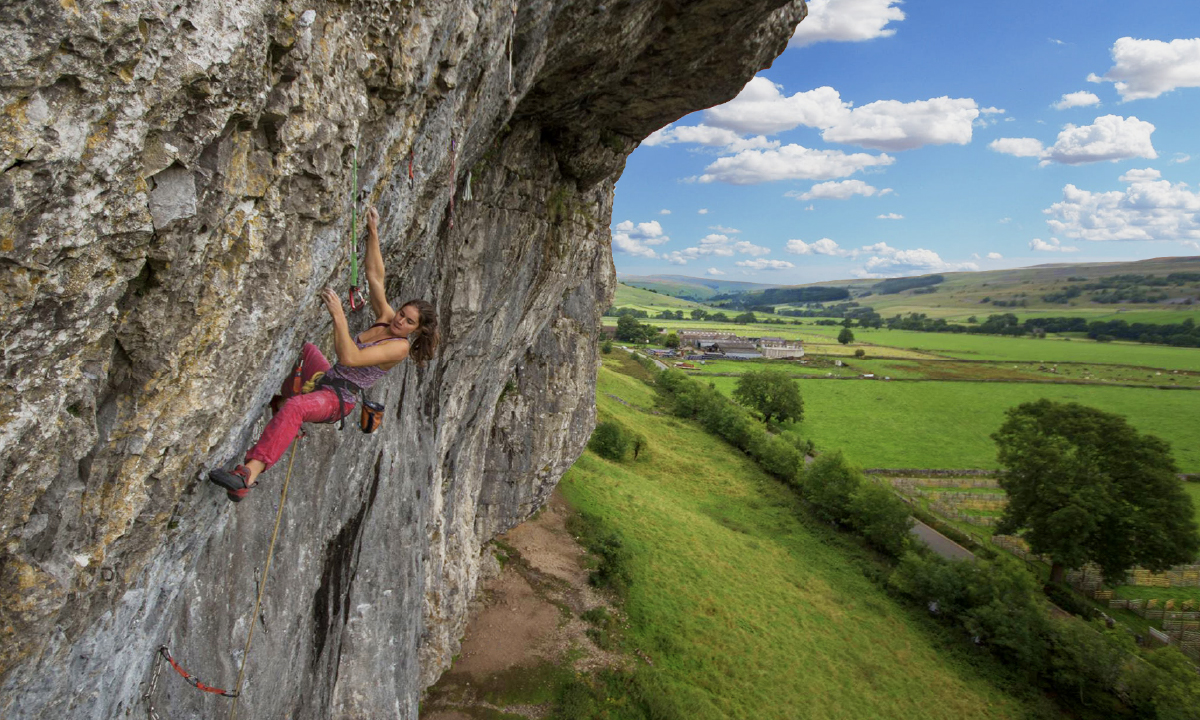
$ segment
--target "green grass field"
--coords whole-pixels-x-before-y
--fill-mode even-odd
[[[863,467],[906,468],[996,468],[995,447],[989,435],[1001,426],[1005,409],[1044,397],[1059,402],[1076,402],[1123,415],[1141,432],[1152,434],[1170,442],[1181,472],[1200,472],[1200,392],[1115,387],[961,382],[891,382],[863,380],[801,380],[801,393],[806,405],[802,433],[821,449],[841,449]],[[725,394],[732,394],[737,377],[716,377],[710,379]]]
[[[894,330],[852,328],[856,342],[849,347],[865,346],[869,355],[872,351],[868,345],[913,349],[942,356],[966,359],[1048,362],[1076,362],[1117,364],[1168,369],[1200,370],[1200,349],[1118,342],[1102,343],[1084,339],[1070,340],[1052,337],[1041,339],[946,333],[934,333]],[[806,334],[836,338],[840,327],[803,326]]]
[[[632,552],[632,584],[625,607],[631,621],[626,635],[632,646],[643,650],[653,663],[637,671],[654,675],[655,686],[690,718],[993,718],[1029,716],[1034,710],[1004,693],[967,663],[935,647],[932,638],[914,624],[912,616],[861,574],[839,550],[806,525],[794,493],[761,472],[747,457],[693,426],[665,415],[653,415],[611,400],[610,393],[635,406],[652,407],[654,393],[641,382],[607,368],[623,362],[617,353],[607,357],[598,379],[597,397],[600,419],[612,418],[647,437],[650,449],[637,460],[613,464],[586,451],[559,486],[573,507],[596,516],[623,535]]]

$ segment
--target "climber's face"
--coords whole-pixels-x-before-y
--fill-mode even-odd
[[[411,305],[402,308],[394,315],[389,324],[389,329],[392,334],[399,337],[408,337],[411,332],[419,327],[419,313],[416,307]]]

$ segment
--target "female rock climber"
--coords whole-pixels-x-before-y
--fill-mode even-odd
[[[232,472],[219,468],[210,472],[209,480],[226,489],[230,500],[238,502],[257,484],[257,477],[281,458],[304,422],[337,422],[350,413],[356,402],[355,391],[369,388],[395,366],[410,356],[421,365],[433,356],[439,342],[437,319],[433,306],[425,300],[411,300],[395,311],[387,302],[384,281],[385,275],[377,228],[378,214],[372,207],[367,214],[368,235],[365,264],[371,304],[377,322],[356,338],[351,337],[340,299],[330,288],[324,288],[321,296],[333,320],[335,349],[338,361],[333,367],[313,344],[307,343],[303,346],[300,366],[304,392],[297,394],[291,376],[286,380],[272,404],[276,411],[257,443],[247,453],[244,465],[239,465]]]

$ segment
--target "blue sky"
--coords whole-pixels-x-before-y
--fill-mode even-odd
[[[777,284],[1018,267],[1054,262],[1111,261],[1200,254],[1200,6],[1193,0],[1011,2],[858,0],[810,0],[809,14],[785,52],[729,103],[687,116],[649,137],[631,156],[616,189],[612,230],[614,260],[619,274],[675,274]]]

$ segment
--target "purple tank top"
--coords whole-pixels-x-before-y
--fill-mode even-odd
[[[325,377],[344,379],[365,390],[369,389],[388,372],[376,366],[350,367],[338,363],[325,373]],[[342,398],[345,403],[352,404],[356,403],[356,397],[348,390],[341,388],[334,388]],[[362,349],[392,340],[398,340],[406,338],[386,338],[370,343],[362,343],[357,336],[354,340],[357,347]],[[374,327],[386,326],[386,323],[377,323]]]

